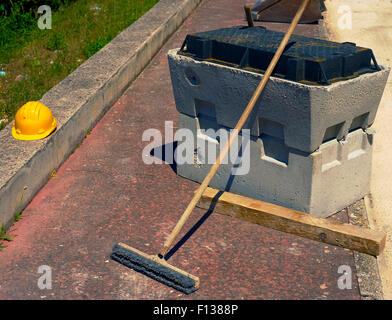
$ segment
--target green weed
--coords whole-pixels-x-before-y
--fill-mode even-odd
[[[105,39],[97,39],[91,42],[87,42],[85,45],[84,53],[87,58],[91,57],[93,55],[105,46],[110,41],[112,37],[108,37]]]
[[[46,47],[47,49],[52,51],[65,49],[67,45],[65,34],[64,32],[59,31],[53,32],[55,31],[50,31],[52,32],[47,42],[46,43]]]
[[[17,212],[14,216],[14,222],[16,222],[20,220],[22,216],[22,214],[20,211],[18,214]]]
[[[11,236],[7,235],[5,228],[5,226],[3,223],[0,229],[0,240],[11,241],[14,239]]]

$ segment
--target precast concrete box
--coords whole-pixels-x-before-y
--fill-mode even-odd
[[[235,193],[302,211],[322,217],[327,217],[360,199],[369,192],[371,170],[372,148],[373,134],[358,129],[349,133],[344,141],[331,140],[321,145],[318,150],[310,154],[285,146],[280,140],[266,136],[245,138],[241,133],[235,144],[242,159],[235,154],[226,157],[209,185],[214,188]],[[214,156],[219,154],[220,148],[226,143],[220,140],[223,132],[223,136],[227,136],[230,129],[220,126],[211,119],[179,114],[178,127],[190,129],[195,140],[178,141],[178,148],[194,150],[193,163],[177,163],[177,174],[188,179],[201,183],[214,162]],[[209,121],[210,126],[219,134],[215,136],[206,130],[200,130],[201,124]],[[233,171],[233,165],[237,170]]]
[[[249,132],[249,138],[246,143],[246,134],[240,134],[238,143],[247,147],[242,149],[242,160],[249,157],[249,167],[246,173],[239,169],[244,162],[222,164],[211,183],[211,187],[236,193],[324,217],[331,215],[360,199],[369,192],[373,134],[368,129],[374,121],[390,70],[378,65],[371,49],[359,47],[352,43],[339,43],[293,35],[285,49],[266,86],[244,126]],[[171,77],[176,107],[180,114],[178,128],[188,128],[193,133],[193,161],[177,163],[177,174],[200,183],[213,163],[205,160],[210,153],[216,154],[225,141],[214,133],[218,130],[226,134],[235,126],[261,80],[284,34],[259,27],[234,27],[187,35],[181,48],[170,50],[168,56]],[[184,149],[184,143],[190,143],[189,139],[177,146]]]
[[[383,93],[390,70],[380,67],[380,71],[366,73],[354,78],[325,85],[319,86],[296,82],[276,77],[271,77],[243,128],[251,129],[251,134],[256,137],[263,134],[283,140],[285,146],[309,153],[314,152],[322,143],[333,139],[342,140],[346,138],[349,133],[359,128],[366,129],[372,125]],[[181,113],[195,117],[201,114],[215,118],[218,124],[230,128],[234,128],[263,76],[262,74],[206,61],[199,61],[189,57],[178,54],[178,49],[169,50],[168,56],[173,90],[177,110]]]

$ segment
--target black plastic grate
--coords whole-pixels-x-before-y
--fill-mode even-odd
[[[371,49],[359,47],[350,42],[339,43],[296,35],[292,35],[272,75],[299,82],[314,84],[324,84],[352,78],[364,73],[368,73],[380,70]],[[252,27],[238,26],[187,35],[179,53],[200,60],[204,60],[259,72],[265,72],[285,33],[269,30],[264,27]]]

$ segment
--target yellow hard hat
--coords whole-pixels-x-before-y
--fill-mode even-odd
[[[17,112],[15,116],[15,120],[12,129],[12,134],[15,139],[22,140],[37,140],[42,139],[46,137],[56,129],[57,123],[50,110],[47,106],[38,101],[30,101],[23,105]]]

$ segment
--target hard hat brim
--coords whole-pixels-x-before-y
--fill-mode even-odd
[[[35,140],[39,140],[44,138],[48,136],[56,129],[57,125],[56,119],[54,117],[54,123],[50,129],[42,133],[38,134],[33,134],[29,135],[17,133],[16,130],[15,125],[15,121],[12,128],[12,135],[15,139],[20,140],[30,141]]]

